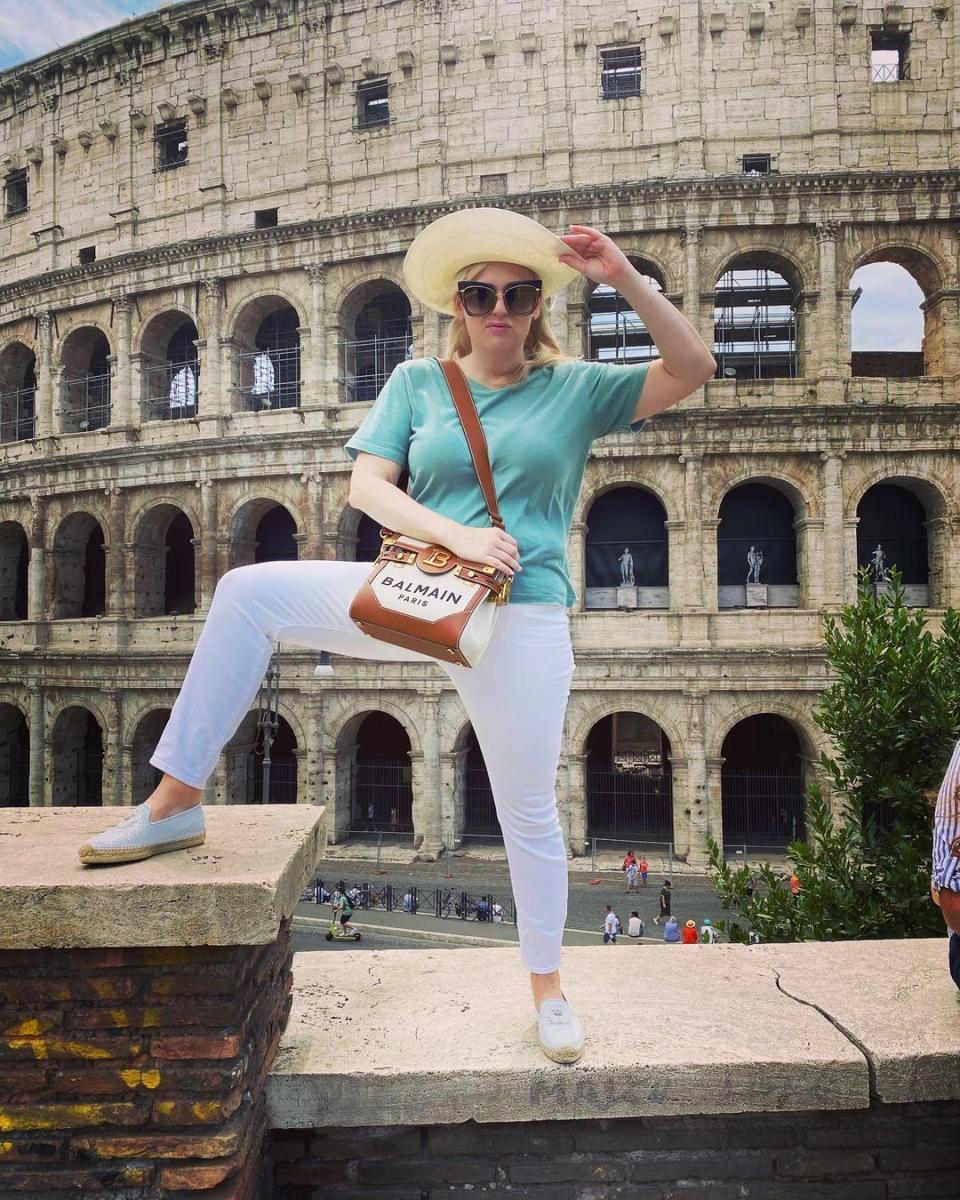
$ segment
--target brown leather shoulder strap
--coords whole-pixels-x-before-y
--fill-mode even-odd
[[[436,358],[444,373],[466,436],[470,451],[492,523],[501,530],[505,526],[500,513],[490,465],[487,443],[464,372],[455,361]]]

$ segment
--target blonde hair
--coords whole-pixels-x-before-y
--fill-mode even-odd
[[[545,302],[541,298],[541,313],[532,322],[523,348],[524,359],[518,371],[516,383],[526,381],[532,369],[561,362],[576,361],[575,357],[563,353],[549,323]],[[456,359],[469,355],[471,345],[464,318],[457,314],[449,326],[447,338],[446,357]],[[457,281],[475,278],[489,263],[475,263],[463,268],[456,276]]]

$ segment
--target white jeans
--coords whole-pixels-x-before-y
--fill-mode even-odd
[[[347,614],[352,598],[372,567],[369,563],[330,561],[267,562],[229,570],[219,581],[179,695],[150,763],[191,787],[203,788],[224,748],[255,699],[276,642],[366,659],[435,663],[447,673],[459,693],[483,753],[504,838],[515,900],[522,962],[530,972],[547,973],[558,970],[567,906],[567,872],[565,842],[558,818],[555,787],[564,718],[574,666],[566,608],[558,604],[508,604],[500,609],[490,644],[478,665],[468,669],[379,641],[360,632]]]

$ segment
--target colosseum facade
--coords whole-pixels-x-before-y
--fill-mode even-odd
[[[218,578],[231,567],[272,558],[371,558],[377,530],[347,503],[350,461],[342,446],[399,360],[444,352],[445,320],[406,294],[400,263],[413,236],[438,214],[469,204],[505,204],[561,231],[574,221],[602,228],[698,330],[718,361],[717,377],[634,436],[616,433],[595,443],[568,549],[579,599],[571,611],[577,667],[556,790],[572,855],[594,837],[704,859],[706,834],[735,847],[774,849],[804,831],[803,795],[826,743],[812,716],[829,677],[820,621],[857,597],[857,571],[880,547],[935,630],[946,606],[960,604],[956,422],[960,363],[957,190],[960,5],[718,0],[444,3],[439,0],[191,0],[124,23],[0,75],[0,804],[132,804],[146,798],[157,772],[147,763],[178,689]],[[315,652],[283,651],[270,801],[328,804],[333,838],[378,832],[429,853],[497,834],[483,762],[458,699],[439,668],[334,658],[318,672]],[[658,354],[647,332],[614,293],[582,279],[553,301],[550,319],[568,353],[636,363]],[[895,264],[922,294],[920,349],[853,350],[854,272],[873,263]],[[206,795],[210,804],[262,801],[255,705],[224,752]]]

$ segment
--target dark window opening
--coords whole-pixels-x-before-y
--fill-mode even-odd
[[[28,177],[26,169],[20,169],[7,175],[4,186],[5,213],[7,217],[18,215],[26,211],[28,207]]]
[[[385,79],[357,85],[358,123],[360,128],[371,128],[388,124],[390,119],[389,106],[388,83]]]
[[[180,120],[156,127],[155,132],[155,140],[157,148],[157,170],[164,170],[177,167],[187,162],[188,148],[186,124],[186,120]]]
[[[254,227],[258,229],[274,227],[278,226],[278,207],[264,210],[256,210],[254,213]]]
[[[80,265],[87,265],[94,262],[96,258],[96,246],[84,247],[79,249],[79,261]]]
[[[909,42],[907,35],[878,32],[872,32],[870,62],[871,82],[878,83],[895,82],[910,79],[908,56]]]
[[[742,169],[744,174],[769,174],[771,170],[771,156],[768,154],[764,155],[743,155],[743,165]]]
[[[643,52],[638,49],[616,50],[601,51],[602,80],[602,97],[606,99],[641,95]]]

